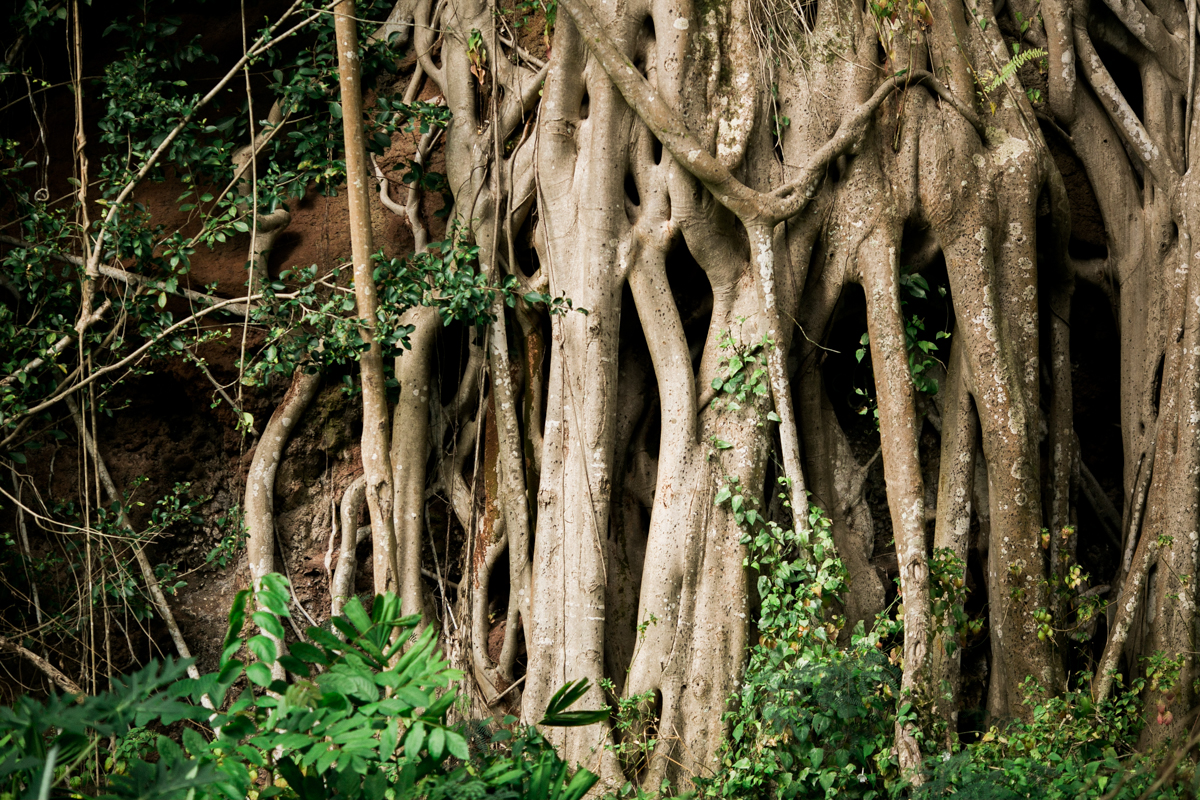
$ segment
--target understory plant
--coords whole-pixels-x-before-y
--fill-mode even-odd
[[[978,740],[954,753],[947,752],[927,760],[928,781],[911,793],[914,798],[960,797],[975,800],[1017,800],[1021,798],[1045,798],[1049,800],[1101,797],[1111,800],[1139,798],[1195,798],[1197,787],[1193,766],[1186,760],[1178,773],[1165,772],[1165,780],[1158,781],[1165,762],[1173,758],[1172,747],[1158,752],[1138,752],[1134,750],[1145,723],[1140,714],[1140,695],[1146,683],[1141,677],[1101,703],[1094,703],[1087,689],[1071,691],[1057,697],[1038,699],[1042,692],[1031,677],[1024,683],[1030,715],[1028,721],[1017,720],[992,728]]]
[[[726,714],[727,735],[717,775],[698,781],[703,796],[713,798],[937,798],[953,796],[971,800],[1101,798],[1108,800],[1196,797],[1200,776],[1185,757],[1176,772],[1169,764],[1179,752],[1169,747],[1141,754],[1135,749],[1143,727],[1141,695],[1152,675],[1162,692],[1169,691],[1179,672],[1159,656],[1148,657],[1146,674],[1102,702],[1094,702],[1087,690],[1092,676],[1083,675],[1076,689],[1048,699],[1031,677],[1024,682],[1028,718],[998,723],[974,742],[938,750],[932,737],[924,740],[927,753],[920,774],[903,774],[893,751],[895,725],[912,717],[913,708],[899,698],[901,621],[882,613],[869,631],[860,621],[843,647],[836,642],[843,622],[836,613],[848,588],[845,571],[833,548],[829,521],[820,508],[809,505],[810,535],[799,534],[753,514],[743,514],[748,567],[756,574],[760,605],[757,642],[750,648],[745,677]],[[739,495],[736,485],[717,496],[724,503]],[[948,652],[958,636],[947,636]]]
[[[0,708],[0,799],[45,800],[69,790],[72,798],[102,797],[106,800],[200,800],[464,798],[579,800],[598,780],[590,771],[570,769],[535,728],[513,729],[515,718],[472,724],[472,729],[496,732],[469,740],[467,726],[448,723],[448,715],[458,696],[449,684],[461,676],[441,658],[432,626],[418,632],[419,615],[402,616],[398,598],[391,593],[376,597],[369,612],[355,597],[327,628],[312,627],[281,656],[272,638],[261,634],[244,641],[239,635],[248,617],[281,641],[290,588],[284,576],[271,574],[256,595],[258,610],[249,614],[250,592],[242,591],[234,599],[218,672],[186,679],[186,662],[153,663],[132,675],[115,678],[111,690],[91,697],[52,696],[44,702],[22,697],[12,708]],[[551,700],[541,724],[559,726],[589,725],[607,717],[607,711],[567,711],[588,689],[585,681],[564,686]],[[272,679],[271,666],[284,666],[290,679]],[[238,655],[246,648],[256,657],[247,665]]]
[[[716,777],[702,782],[703,796],[733,798],[881,797],[898,772],[890,750],[893,739],[900,671],[882,648],[899,626],[882,616],[868,633],[861,624],[853,631],[849,648],[838,648],[837,639],[843,621],[836,613],[846,585],[846,572],[834,549],[828,517],[817,506],[809,505],[809,533],[792,531],[755,515],[742,540],[748,545],[747,566],[758,574],[757,586],[760,603],[757,643],[752,646],[743,682],[725,718],[730,732]]]

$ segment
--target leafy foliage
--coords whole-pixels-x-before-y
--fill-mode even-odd
[[[99,744],[99,737],[122,736],[136,726],[144,726],[152,721],[168,724],[198,717],[197,708],[167,691],[185,675],[186,664],[168,659],[163,665],[155,663],[131,675],[115,677],[112,690],[94,697],[74,698],[54,694],[44,703],[22,696],[13,707],[0,707],[0,796],[19,797],[43,797],[56,780],[56,768],[80,764]]]
[[[628,696],[617,695],[615,683],[605,677],[600,683],[609,699],[613,723],[612,728],[615,742],[605,746],[616,755],[625,774],[636,777],[649,766],[651,756],[658,742],[654,710],[655,692],[649,691]],[[634,790],[634,783],[626,782],[621,797]]]
[[[991,93],[1004,83],[1025,64],[1040,58],[1045,58],[1047,55],[1046,51],[1040,48],[1032,48],[1020,50],[1019,45],[1013,57],[1009,62],[1004,65],[994,78],[989,81],[984,88],[985,93]]]
[[[979,800],[1103,797],[1124,800],[1142,797],[1155,781],[1164,754],[1134,752],[1142,727],[1140,694],[1151,680],[1162,693],[1174,690],[1181,662],[1154,655],[1146,660],[1146,675],[1101,704],[1094,703],[1086,691],[1073,690],[1058,698],[1044,699],[1031,678],[1025,684],[1030,721],[994,726],[976,742],[927,756],[921,785],[900,773],[892,748],[896,726],[913,716],[910,703],[899,703],[899,649],[891,646],[901,632],[900,620],[880,615],[869,633],[860,622],[845,648],[836,643],[842,621],[835,615],[841,595],[847,590],[845,570],[835,556],[828,519],[817,507],[809,505],[810,538],[763,519],[737,483],[729,483],[716,497],[717,504],[728,505],[745,531],[749,568],[758,574],[758,641],[751,647],[745,676],[725,718],[729,731],[717,776],[698,781],[703,796],[713,798],[936,798],[953,796]],[[934,612],[942,621],[948,651],[975,623],[962,614],[964,564],[946,551],[938,551],[931,563]],[[1188,767],[1149,796],[1159,798],[1194,797],[1198,777]],[[1171,722],[1160,714],[1157,725]]]
[[[846,588],[846,571],[836,557],[830,533],[831,522],[819,508],[809,505],[810,535],[787,530],[757,514],[744,516],[744,541],[749,547],[747,566],[757,573],[760,604],[757,644],[753,645],[741,689],[731,701],[732,710],[725,717],[731,733],[721,758],[722,772],[703,785],[704,796],[726,798],[881,797],[887,780],[896,778],[895,759],[890,755],[900,671],[882,651],[883,642],[896,628],[882,618],[869,634],[860,626],[853,634],[849,650],[837,647],[837,636],[843,621],[836,615],[837,599]],[[732,502],[737,495],[720,493],[717,502]]]
[[[939,361],[937,354],[939,348],[938,341],[950,338],[949,331],[935,331],[932,339],[927,337],[925,317],[910,313],[910,301],[927,299],[931,290],[927,281],[920,273],[901,273],[899,280],[901,299],[901,316],[905,331],[905,343],[910,373],[915,389],[927,395],[935,395],[939,389],[938,381],[929,373]],[[858,409],[860,415],[871,415],[875,426],[879,426],[879,411],[872,386],[855,388],[855,393],[863,399]],[[855,354],[856,363],[870,365],[870,335],[865,331],[861,336]],[[942,297],[946,295],[946,288],[939,286],[937,290]]]
[[[517,280],[509,276],[498,286],[491,285],[477,264],[478,247],[470,244],[452,226],[447,240],[431,243],[426,250],[409,256],[387,259],[381,251],[375,255],[374,279],[379,302],[374,331],[388,360],[402,354],[408,347],[413,327],[402,321],[407,309],[423,305],[436,308],[444,323],[459,322],[468,325],[485,325],[492,320],[492,307],[498,293],[510,307],[517,301]],[[339,285],[340,271],[336,269],[327,277],[321,279],[316,266],[283,273],[281,280],[297,280],[300,286],[283,299],[279,297],[286,284],[274,283],[264,287],[266,302],[253,312],[255,320],[270,326],[270,335],[258,358],[246,368],[245,382],[263,385],[273,374],[290,375],[298,367],[310,369],[354,362],[368,347],[360,322],[352,315],[356,307],[353,281],[346,287]]]
[[[272,638],[260,634],[243,641],[239,633],[249,618],[274,637],[283,637],[281,618],[288,617],[289,586],[281,575],[269,575],[256,596],[258,611],[250,612],[247,590],[235,597],[218,673],[184,679],[186,664],[170,661],[115,680],[112,690],[93,697],[52,697],[43,703],[23,697],[14,708],[0,708],[0,797],[47,798],[56,785],[74,777],[75,797],[84,797],[77,768],[87,760],[109,765],[100,786],[105,800],[292,798],[308,800],[335,798],[535,798],[539,800],[580,800],[598,778],[585,770],[571,771],[537,731],[500,729],[482,751],[472,752],[465,730],[446,721],[457,694],[448,687],[459,676],[440,656],[431,626],[418,633],[419,616],[401,616],[399,600],[390,593],[376,598],[369,613],[355,597],[328,630],[310,626],[307,642],[293,643],[288,654],[278,655]],[[565,686],[553,698],[541,724],[567,726],[600,722],[608,713],[569,710],[588,688],[586,681]],[[160,735],[149,754],[147,725],[172,725],[187,720],[178,739]],[[278,663],[294,676],[290,681],[272,680],[271,665]],[[244,647],[257,657],[247,665],[238,656]],[[201,705],[209,697],[221,710],[212,712]],[[110,736],[117,744],[110,753],[102,753]]]
[[[724,354],[721,373],[711,383],[712,389],[727,396],[723,402],[723,407],[736,412],[745,402],[766,397],[769,393],[769,385],[767,377],[765,348],[773,345],[767,337],[750,345],[740,345],[730,331],[725,329],[722,333],[719,345]]]
[[[951,656],[964,644],[968,635],[977,635],[982,632],[984,623],[982,618],[973,620],[969,619],[963,606],[966,595],[965,584],[966,564],[948,548],[935,549],[929,561],[929,580],[931,599],[931,610],[934,617],[942,623],[942,635],[946,653]]]
[[[1145,683],[1140,679],[1102,703],[1095,704],[1086,691],[1072,691],[1053,699],[1033,701],[1039,694],[1032,678],[1026,680],[1027,704],[1032,707],[1031,722],[1014,721],[1005,727],[992,727],[978,743],[929,761],[930,780],[911,794],[915,798],[963,797],[973,800],[1016,800],[1020,798],[1046,798],[1050,800],[1104,796],[1111,800],[1141,798],[1155,780],[1161,754],[1135,754],[1134,747],[1143,725],[1139,695]],[[1186,773],[1176,786],[1170,782],[1151,796],[1159,798],[1195,797],[1195,787],[1188,789]]]
[[[250,63],[271,75],[269,99],[279,106],[279,122],[265,120],[272,102],[250,108],[237,81],[223,89],[209,107],[217,116],[213,120],[195,113],[202,96],[194,84],[199,68],[216,59],[173,13],[183,4],[169,0],[141,3],[135,15],[113,14],[103,33],[116,56],[86,90],[103,103],[98,135],[89,152],[96,167],[85,188],[104,213],[175,127],[179,133],[145,176],[151,183],[173,178],[184,187],[175,202],[185,221],[172,228],[138,202],[125,202],[107,227],[100,263],[117,263],[142,279],[132,292],[99,283],[93,309],[109,299],[113,308],[81,336],[74,328],[80,319],[82,272],[77,252],[86,235],[77,226],[70,203],[51,201],[37,163],[25,157],[26,145],[12,140],[0,141],[0,191],[13,199],[12,218],[20,223],[5,232],[24,242],[7,251],[0,262],[1,288],[16,302],[0,304],[0,374],[13,377],[0,390],[0,454],[24,464],[24,450],[38,446],[38,431],[22,431],[30,411],[77,378],[71,373],[79,361],[75,349],[87,349],[95,370],[126,356],[139,342],[151,342],[149,357],[176,356],[227,332],[173,330],[178,320],[167,299],[181,292],[197,248],[212,248],[253,230],[258,214],[271,213],[314,188],[330,194],[344,179],[340,109],[336,101],[336,53],[332,17],[319,11],[320,3],[301,2],[303,38],[291,37],[286,48],[266,47]],[[66,5],[27,1],[11,22],[32,36],[46,36],[66,18]],[[390,42],[361,37],[363,79],[369,81],[393,68],[399,55]],[[364,32],[391,9],[384,0],[368,0],[357,5]],[[259,151],[258,170],[239,170],[234,154],[254,139]],[[286,319],[270,306],[257,321],[268,327]],[[415,117],[446,123],[448,112],[440,108],[435,115],[419,109]],[[93,224],[86,233],[93,249],[99,224]],[[128,375],[146,371],[144,366],[133,364]],[[105,392],[97,397],[102,411]],[[45,411],[36,420],[49,422]]]

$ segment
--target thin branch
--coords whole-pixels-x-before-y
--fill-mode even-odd
[[[175,294],[196,302],[207,303],[219,303],[222,298],[181,287],[172,290],[163,282],[118,268],[100,265],[97,269],[100,275],[134,286],[144,286],[168,293]],[[86,266],[84,259],[73,255],[51,251],[47,254],[49,258],[82,268]],[[0,242],[17,247],[32,248],[41,246],[37,243],[0,234]],[[245,305],[235,303],[224,307],[229,314],[244,315],[248,309]]]
[[[44,673],[56,684],[66,692],[76,695],[85,695],[84,691],[68,677],[45,659],[35,653],[3,636],[0,636],[0,650],[7,651],[21,656],[29,661]]]
[[[75,333],[65,335],[55,342],[47,356],[51,358],[59,355],[73,342],[78,340],[88,328],[106,314],[111,307],[111,301],[106,299],[104,303],[92,313],[78,322],[74,328]],[[37,357],[28,362],[13,373],[0,381],[0,388],[8,387],[18,380],[21,376],[41,367],[47,360],[43,357]]]
[[[233,410],[237,415],[240,423],[243,418],[243,411],[229,395],[221,384],[214,377],[204,361],[189,347],[184,346],[183,353],[201,372],[214,388]],[[247,429],[253,437],[258,438],[261,434],[252,422]]]
[[[173,333],[193,323],[204,316],[238,302],[250,303],[263,298],[262,293],[246,297],[222,301],[210,307],[201,310],[174,324],[146,342],[129,355],[117,362],[94,371],[85,379],[64,390],[59,391],[39,404],[15,415],[0,420],[0,426],[8,426],[18,419],[39,413],[107,374],[123,368],[143,356],[147,350]],[[292,299],[298,296],[297,293],[275,294],[276,299]]]
[[[131,536],[136,537],[136,532],[124,511],[123,498],[118,491],[105,463],[78,407],[73,398],[67,396],[66,403],[82,438],[86,450],[93,460],[97,474],[110,502],[118,508],[117,516],[118,522]],[[163,620],[181,658],[190,659],[192,655],[175,619],[144,548],[139,542],[133,541],[131,545],[155,609]],[[198,680],[201,674],[193,663],[187,669],[189,676]],[[207,708],[213,708],[212,702],[206,694],[203,699]]]
[[[19,504],[16,511],[18,537],[26,563],[27,576],[31,589],[31,600],[34,607],[35,617],[39,627],[44,624],[44,620],[37,583],[32,574],[28,574],[29,567],[33,562],[27,527],[23,511]],[[14,490],[19,501],[21,495],[21,485],[16,469],[10,467]]]

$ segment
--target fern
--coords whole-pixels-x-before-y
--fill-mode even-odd
[[[1046,50],[1039,48],[1031,48],[1017,54],[1003,67],[998,75],[988,83],[984,90],[988,95],[1004,83],[1024,65],[1036,59],[1047,56]]]

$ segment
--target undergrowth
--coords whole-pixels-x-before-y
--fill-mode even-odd
[[[262,634],[243,641],[239,634],[249,615],[262,630],[282,639],[282,618],[289,617],[287,580],[270,574],[256,597],[259,610],[249,614],[249,592],[240,592],[234,601],[218,672],[187,679],[185,662],[153,663],[132,675],[114,678],[112,690],[89,697],[53,696],[43,702],[23,697],[12,708],[0,707],[0,800],[42,800],[67,796],[80,800],[335,800],[396,800],[400,798],[524,800],[580,800],[599,779],[585,769],[571,770],[534,727],[517,727],[515,718],[455,725],[447,720],[458,695],[449,686],[461,676],[441,658],[432,626],[417,634],[419,615],[401,616],[399,600],[392,594],[377,597],[369,613],[355,597],[328,629],[308,627],[306,641],[291,644],[288,655],[277,654],[273,640]],[[588,689],[584,681],[564,686],[551,700],[541,725],[562,726],[593,724],[608,717],[608,711],[567,711]],[[283,665],[291,680],[272,679],[271,665]],[[237,655],[246,648],[257,657],[247,665]]]
[[[943,737],[926,737],[923,774],[902,775],[892,750],[897,722],[908,718],[912,707],[899,697],[899,647],[903,633],[898,617],[880,615],[869,630],[860,622],[849,637],[849,646],[838,647],[841,599],[848,590],[846,570],[836,556],[830,532],[831,522],[819,508],[809,505],[810,536],[784,528],[757,515],[743,520],[748,568],[756,575],[761,608],[757,622],[758,640],[750,649],[745,677],[725,716],[729,736],[722,750],[717,774],[697,781],[700,796],[752,800],[782,798],[921,798],[961,797],[967,800],[1102,798],[1109,800],[1195,797],[1199,774],[1187,765],[1156,787],[1155,782],[1173,750],[1139,754],[1134,747],[1145,724],[1140,715],[1143,680],[1132,681],[1104,703],[1093,703],[1085,688],[1046,700],[1031,679],[1025,683],[1029,720],[995,725],[976,742],[946,749]],[[736,487],[719,495],[719,502],[729,502]],[[1086,687],[1090,676],[1083,675],[1079,685]]]

